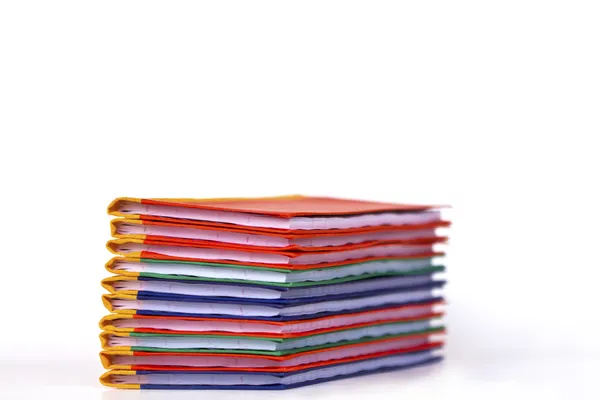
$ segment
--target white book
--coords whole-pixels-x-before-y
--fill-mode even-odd
[[[435,359],[439,356],[439,352],[431,351],[426,351],[360,361],[300,372],[283,376],[245,373],[227,374],[204,373],[200,374],[155,374],[133,375],[111,375],[111,382],[117,384],[143,384],[166,385],[250,385],[254,386],[263,385],[294,385],[321,379],[339,377],[386,368],[395,368],[424,363]]]
[[[246,280],[279,283],[291,283],[313,281],[321,281],[370,274],[382,274],[409,273],[432,267],[434,258],[423,258],[421,259],[393,260],[381,260],[352,264],[338,267],[289,272],[273,271],[266,269],[254,269],[186,263],[164,262],[159,263],[137,262],[122,260],[116,260],[110,268],[115,272],[123,271],[139,273],[149,273],[167,275],[177,275],[200,278]]]
[[[444,308],[443,303],[404,306],[345,315],[344,314],[325,318],[276,324],[259,321],[231,320],[209,320],[165,319],[160,317],[130,318],[124,317],[106,321],[104,325],[111,325],[110,330],[122,328],[142,328],[174,331],[172,333],[179,331],[194,332],[213,332],[218,331],[236,333],[257,333],[280,334],[302,333],[324,329],[332,329],[361,324],[367,324],[404,318],[417,318],[443,312]]]
[[[398,288],[404,288],[432,283],[433,279],[431,275],[420,275],[422,276],[391,277],[320,286],[292,288],[284,291],[259,287],[220,284],[216,283],[205,284],[197,283],[187,283],[164,281],[159,280],[151,281],[118,280],[106,283],[115,292],[132,290],[153,292],[163,294],[196,296],[227,297],[250,299],[299,299],[320,296],[345,295],[380,290],[386,290]]]
[[[288,252],[258,251],[260,250],[249,251],[234,249],[210,247],[206,245],[198,245],[196,247],[172,244],[148,244],[136,239],[118,239],[109,242],[108,246],[110,250],[118,254],[126,255],[132,253],[149,252],[171,257],[195,260],[207,260],[212,262],[227,261],[268,264],[277,266],[300,265],[312,265],[324,263],[333,263],[379,257],[380,258],[387,258],[429,255],[434,252],[432,244],[381,244],[363,248],[344,250],[334,250],[296,254]]]
[[[385,294],[352,299],[324,301],[314,303],[276,307],[268,305],[204,302],[192,302],[157,300],[138,300],[104,297],[110,303],[114,311],[129,310],[145,310],[149,311],[194,314],[212,314],[238,316],[261,317],[298,316],[348,310],[356,310],[369,307],[379,307],[391,304],[432,301],[442,293],[439,289],[432,290],[418,290],[406,292]]]
[[[412,348],[430,343],[434,335],[424,337],[403,339],[366,343],[357,346],[341,347],[333,347],[316,352],[300,353],[280,359],[261,357],[227,357],[211,355],[207,355],[200,353],[193,356],[167,355],[169,354],[139,356],[123,355],[111,356],[111,365],[116,366],[142,365],[157,366],[196,367],[268,368],[287,367],[294,367],[331,360],[337,360],[347,358],[365,356],[397,350]]]
[[[301,230],[332,229],[345,229],[384,225],[409,225],[424,224],[441,221],[441,213],[437,211],[412,211],[363,213],[355,215],[323,216],[313,216],[285,218],[271,215],[263,215],[254,213],[183,207],[173,205],[145,204],[129,201],[120,201],[114,208],[122,215],[144,215],[232,224],[250,227]]]
[[[427,320],[415,322],[392,323],[334,332],[318,334],[302,338],[286,339],[279,341],[259,338],[219,337],[185,335],[187,336],[164,335],[152,337],[124,337],[113,335],[108,335],[108,347],[128,346],[147,347],[169,349],[197,349],[201,348],[222,349],[280,351],[312,346],[318,346],[338,342],[358,340],[367,337],[377,337],[423,331],[441,325],[440,320]]]

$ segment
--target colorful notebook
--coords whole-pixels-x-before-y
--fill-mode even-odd
[[[448,240],[438,231],[451,223],[442,219],[439,207],[298,196],[256,199],[146,199],[120,198],[110,203],[109,214],[118,217],[110,222],[113,239],[106,246],[116,255],[105,267],[113,275],[103,280],[103,302],[110,313],[100,321],[101,360],[107,371],[100,381],[110,387],[144,389],[285,389],[349,377],[426,365],[440,360],[445,329],[440,319],[443,315],[443,251],[438,247]]]
[[[280,197],[247,199],[152,199],[118,198],[109,205],[109,215],[161,221],[167,219],[198,221],[226,227],[232,225],[255,228],[259,230],[276,230],[295,231],[343,229],[354,229],[375,226],[425,224],[442,220],[440,214],[435,206],[419,205],[409,205],[318,197],[296,196],[284,196]]]

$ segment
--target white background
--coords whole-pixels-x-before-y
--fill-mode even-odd
[[[113,197],[205,197],[260,196],[297,193],[404,202],[447,203],[453,205],[447,294],[450,302],[448,360],[436,367],[344,381],[280,393],[219,393],[227,398],[270,399],[526,398],[597,398],[596,379],[600,371],[598,234],[600,102],[600,14],[598,2],[568,1],[224,1],[38,1],[0,1],[0,93],[1,241],[0,398],[171,399],[213,398],[214,393],[125,392],[101,388],[97,322],[104,313],[99,282],[106,274],[102,264],[110,257],[104,246],[109,234],[105,208]]]

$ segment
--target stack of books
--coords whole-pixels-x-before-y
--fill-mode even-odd
[[[109,370],[100,379],[106,386],[135,389],[285,389],[339,379],[430,364],[440,360],[445,330],[441,322],[443,299],[440,290],[445,282],[438,276],[445,268],[438,262],[443,254],[437,247],[447,239],[437,234],[438,228],[448,226],[437,207],[315,197],[291,196],[259,199],[116,199],[110,206],[112,239],[107,246],[116,256],[105,266],[113,275],[101,283],[109,293],[102,296],[104,304],[111,313],[101,320],[102,364]]]

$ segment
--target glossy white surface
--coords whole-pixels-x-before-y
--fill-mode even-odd
[[[338,381],[280,392],[236,391],[215,392],[187,391],[128,391],[104,388],[90,377],[100,373],[97,363],[83,362],[71,364],[43,364],[30,367],[19,365],[1,369],[1,392],[6,399],[73,399],[84,398],[92,400],[182,400],[218,397],[229,399],[258,400],[293,400],[308,399],[325,400],[362,399],[367,398],[377,400],[406,397],[413,399],[487,399],[526,398],[541,396],[546,399],[595,399],[597,394],[595,381],[600,365],[598,360],[566,357],[557,359],[501,357],[495,361],[447,362],[434,366]],[[31,384],[34,379],[37,383]]]

